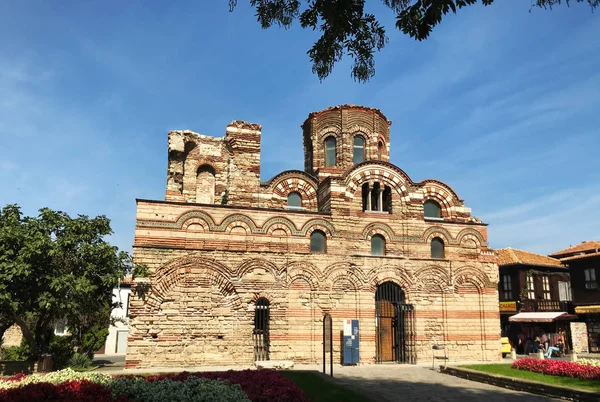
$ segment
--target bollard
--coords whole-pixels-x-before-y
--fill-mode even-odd
[[[515,348],[511,348],[511,355],[510,355],[512,360],[516,360],[516,352]]]
[[[544,354],[542,350],[538,350],[537,355],[537,359],[543,360],[544,358]]]
[[[577,356],[576,352],[572,352],[570,356],[570,361],[575,362],[577,361]]]

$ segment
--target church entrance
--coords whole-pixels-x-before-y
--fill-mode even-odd
[[[254,344],[254,361],[264,361],[269,360],[269,336],[270,304],[268,299],[260,297],[256,302],[254,316],[253,342]]]
[[[409,363],[415,363],[414,309],[412,305],[405,303],[405,298],[403,290],[396,284],[392,282],[385,282],[377,286],[375,297],[376,311],[376,359],[378,363],[386,362]]]

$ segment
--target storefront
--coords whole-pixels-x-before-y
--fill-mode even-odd
[[[518,354],[527,354],[532,352],[532,345],[537,337],[547,333],[551,345],[556,344],[558,338],[562,338],[566,346],[566,351],[571,350],[571,337],[568,323],[578,318],[576,315],[565,313],[567,312],[521,312],[508,318],[510,325],[510,339]]]
[[[600,305],[589,305],[587,306],[578,306],[574,308],[581,321],[586,323],[587,329],[589,352],[600,352]]]

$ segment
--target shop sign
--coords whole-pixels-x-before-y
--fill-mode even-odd
[[[517,305],[516,301],[506,301],[502,302],[499,302],[499,308],[501,312],[516,312],[517,310]]]

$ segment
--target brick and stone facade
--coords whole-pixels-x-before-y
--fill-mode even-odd
[[[322,356],[322,319],[325,312],[333,315],[334,359],[340,362],[342,319],[360,320],[360,363],[375,363],[382,330],[377,328],[374,292],[383,283],[392,282],[402,289],[406,302],[415,307],[411,351],[418,361],[429,361],[433,344],[445,344],[451,357],[463,360],[495,360],[500,358],[498,295],[498,272],[495,253],[488,247],[486,225],[475,217],[451,188],[438,180],[413,181],[404,171],[389,162],[390,123],[378,109],[345,104],[310,114],[302,127],[305,153],[305,170],[284,171],[266,182],[260,182],[260,125],[239,121],[232,122],[221,139],[184,131],[169,132],[167,187],[165,201],[138,200],[133,260],[149,266],[151,290],[142,298],[132,297],[130,329],[126,367],[185,366],[208,364],[247,364],[255,361],[255,326],[256,302],[260,299],[269,301],[268,351],[270,360],[292,360],[296,362],[319,362]],[[313,233],[325,234],[325,252],[310,251]],[[438,217],[425,217],[423,205],[430,200],[440,209]],[[384,255],[372,255],[372,237],[384,240]],[[432,240],[443,242],[443,254],[432,257]],[[289,193],[300,194],[300,207],[287,206]],[[356,155],[362,155],[365,161],[354,164]]]

